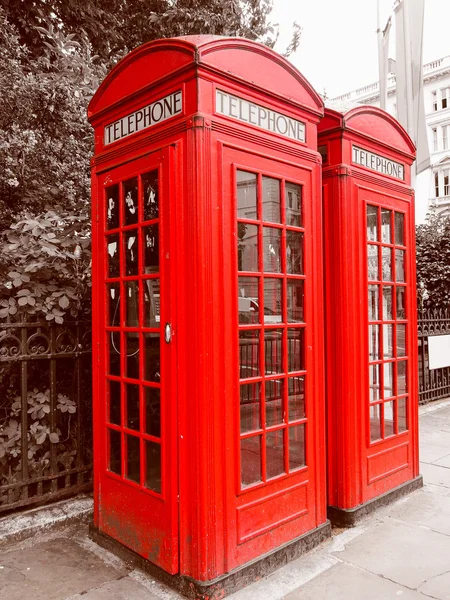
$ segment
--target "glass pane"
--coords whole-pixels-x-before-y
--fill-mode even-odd
[[[121,475],[121,433],[117,431],[113,430],[109,430],[109,470],[120,475]]]
[[[304,329],[288,329],[287,345],[288,363],[288,371],[291,372],[300,371],[305,369],[304,356]]]
[[[304,322],[304,284],[303,280],[297,280],[287,279],[287,320],[289,323]]]
[[[389,398],[394,396],[393,381],[393,363],[392,362],[383,364],[384,380],[384,398]]]
[[[261,428],[260,411],[260,397],[261,383],[255,383],[253,384],[240,385],[240,429],[241,433],[257,430]]]
[[[134,379],[139,379],[139,334],[134,332],[132,333],[126,333],[126,377]]]
[[[303,274],[303,233],[294,231],[286,230],[286,272],[289,274]]]
[[[283,354],[282,350],[283,346],[282,339],[283,341],[283,330],[269,330],[264,332],[265,352],[265,374],[276,374],[284,372],[283,365]]]
[[[155,328],[159,327],[160,321],[160,280],[156,278],[154,279],[148,279],[143,282],[144,296],[144,326]]]
[[[387,209],[382,208],[381,211],[382,236],[382,242],[387,243],[392,243],[391,228],[391,219],[392,211]]]
[[[160,370],[160,337],[158,333],[148,333],[144,334],[145,354],[144,377],[146,381],[160,382],[161,377]]]
[[[266,380],[265,393],[266,428],[267,427],[283,423],[283,414],[284,380]]]
[[[142,176],[143,199],[144,217],[144,221],[156,219],[159,217],[159,208],[158,185],[158,171],[155,170]]]
[[[406,289],[403,287],[397,287],[396,292],[397,300],[397,304],[396,308],[397,312],[397,320],[401,320],[406,319]]]
[[[381,439],[381,429],[380,410],[380,406],[381,405],[378,404],[370,406],[370,437],[371,441],[375,441]]]
[[[397,213],[396,211],[395,216],[395,244],[398,245],[405,245],[404,242],[404,214],[402,213]]]
[[[242,486],[247,486],[262,481],[261,468],[261,436],[257,436],[241,440],[241,478]]]
[[[116,425],[121,425],[121,386],[120,382],[113,381],[109,381],[109,422]]]
[[[288,379],[288,419],[290,422],[305,418],[306,414],[305,409],[305,381],[304,377],[292,377]]]
[[[393,313],[392,309],[393,303],[393,290],[392,286],[383,286],[383,320],[393,320]]]
[[[158,388],[144,387],[145,403],[145,431],[146,433],[155,437],[160,437],[161,433],[161,416],[160,395],[160,391]]]
[[[405,251],[396,249],[395,251],[396,255],[396,281],[399,282],[405,282]]]
[[[259,331],[255,330],[248,331],[239,331],[239,346],[240,368],[240,379],[260,376],[260,352]]]
[[[251,324],[260,322],[259,307],[259,278],[253,277],[238,277],[238,308],[239,324]]]
[[[404,357],[407,355],[406,350],[406,325],[397,325],[397,357]]]
[[[384,438],[391,436],[395,434],[394,421],[394,401],[384,403]]]
[[[380,399],[380,371],[381,365],[369,365],[369,386],[370,394],[369,392],[370,401],[372,402],[376,401]]]
[[[407,398],[400,398],[398,401],[398,433],[408,430],[407,421]]]
[[[258,226],[242,223],[238,223],[237,229],[238,231],[238,271],[249,271],[253,272],[258,270],[259,261],[258,256]]]
[[[378,247],[373,245],[368,245],[367,249],[368,253],[368,279],[373,281],[379,280],[378,259]]]
[[[127,479],[140,483],[140,438],[135,436],[127,435],[127,476],[126,474]]]
[[[367,205],[367,241],[378,241],[378,237],[377,230],[378,226],[377,223],[378,207]]]
[[[300,227],[302,224],[302,189],[300,185],[286,182],[285,185],[285,196],[286,218],[286,225],[291,226]]]
[[[281,230],[270,227],[263,227],[264,271],[269,272],[281,272]]]
[[[278,323],[282,322],[282,279],[264,278],[264,323],[267,324]]]
[[[383,327],[383,354],[384,358],[393,358],[394,354],[393,353],[393,325],[388,325],[384,324]]]
[[[289,470],[292,471],[306,465],[305,450],[305,424],[294,426],[289,427]]]
[[[279,180],[267,177],[262,177],[262,200],[263,220],[276,223],[281,223],[281,214],[280,191],[280,182]]]
[[[135,281],[125,283],[126,311],[126,327],[139,327],[139,305],[138,300],[139,282]]]
[[[108,373],[112,375],[119,376],[121,375],[121,336],[119,332],[108,332],[107,335],[109,343],[109,366]]]
[[[397,373],[398,395],[405,394],[407,393],[407,361],[399,361],[397,364]]]
[[[133,178],[123,183],[124,209],[125,225],[130,225],[138,223],[138,182],[137,178]]]
[[[125,263],[126,275],[129,276],[138,275],[138,234],[137,230],[132,230],[123,234],[124,245],[125,259]]]
[[[383,281],[392,281],[392,252],[391,248],[382,247],[382,277]]]
[[[119,187],[117,184],[107,188],[105,192],[106,194],[106,200],[107,222],[107,229],[114,229],[119,227],[119,217],[120,213],[119,208]]]
[[[380,342],[379,325],[369,325],[369,360],[374,361],[379,360],[380,354],[379,355],[380,346]]]
[[[145,487],[161,494],[161,448],[160,444],[150,441],[145,441],[146,460],[145,479]]]
[[[285,473],[284,462],[284,429],[277,431],[266,433],[266,465],[267,479],[269,479]]]
[[[108,311],[107,324],[111,326],[120,327],[120,287],[119,283],[113,283],[111,284],[107,284]]]
[[[112,278],[115,277],[119,277],[120,273],[120,248],[119,244],[120,236],[117,234],[107,236],[106,240],[108,257],[108,277]]]
[[[157,224],[144,228],[145,235],[144,246],[144,274],[155,274],[159,272],[159,228]]]
[[[368,285],[368,293],[369,321],[374,321],[379,320],[379,313],[378,309],[379,299],[379,286],[375,285]]]
[[[238,218],[247,219],[257,219],[257,176],[254,174],[238,170],[236,173],[237,187],[237,214]]]
[[[126,404],[127,408],[126,425],[129,429],[132,429],[139,432],[140,426],[140,411],[139,390],[139,386],[136,385],[126,384]]]

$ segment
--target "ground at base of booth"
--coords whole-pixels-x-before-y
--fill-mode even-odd
[[[334,529],[332,538],[312,551],[257,582],[229,596],[229,600],[345,600],[353,598],[368,600],[386,600],[397,598],[404,600],[450,599],[450,430],[450,400],[420,408],[420,453],[424,487],[369,516],[356,527],[349,529]],[[100,547],[89,539],[86,521],[87,501],[82,500],[79,519],[62,503],[46,509],[48,515],[30,510],[23,522],[6,517],[0,520],[0,597],[10,600],[182,600],[178,594]],[[18,529],[38,524],[33,536],[22,539]],[[54,528],[48,521],[51,510],[60,516],[60,527]]]

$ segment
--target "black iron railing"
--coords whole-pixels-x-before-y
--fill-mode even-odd
[[[429,359],[428,340],[429,336],[450,335],[450,309],[427,309],[418,312],[418,347],[419,369],[419,404],[425,404],[431,401],[436,400],[450,396],[450,367],[434,369],[429,369]]]

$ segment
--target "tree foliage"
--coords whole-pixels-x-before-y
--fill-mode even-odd
[[[419,307],[446,308],[450,306],[450,217],[444,217],[432,216],[427,223],[416,227],[417,265],[417,275]]]

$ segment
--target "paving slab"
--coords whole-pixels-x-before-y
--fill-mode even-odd
[[[450,452],[449,454],[434,461],[434,464],[445,467],[450,469]]]
[[[420,471],[423,476],[425,483],[429,483],[440,486],[450,489],[450,468],[439,466],[434,464],[420,463]]]
[[[449,446],[446,446],[434,444],[427,444],[423,443],[420,447],[419,457],[421,462],[426,463],[433,463],[436,461],[438,461],[444,457],[450,455],[450,450]]]
[[[148,589],[129,577],[123,578],[107,583],[95,589],[92,589],[86,593],[78,594],[64,600],[159,600],[158,596],[151,593]]]
[[[450,600],[450,572],[448,572],[443,574],[436,577],[432,578],[420,586],[419,590],[425,594],[439,600]]]

